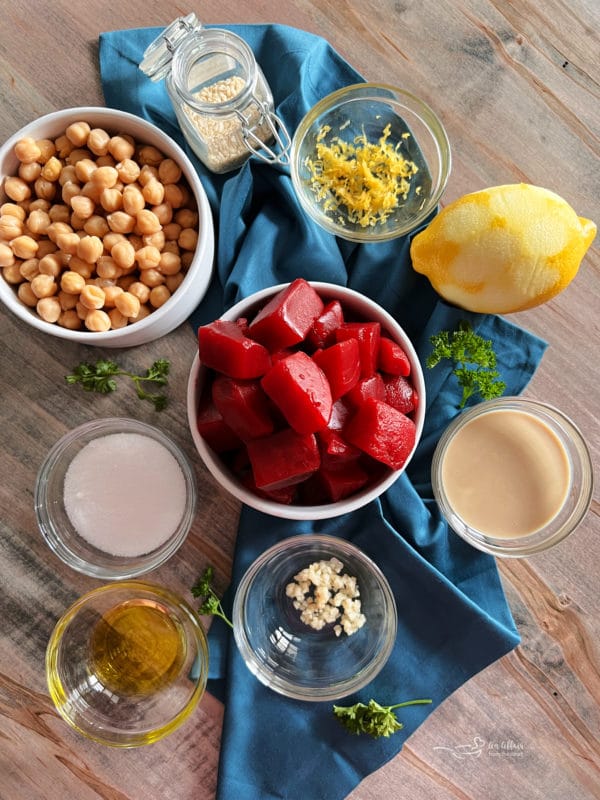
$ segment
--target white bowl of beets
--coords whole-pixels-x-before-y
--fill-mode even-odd
[[[198,330],[198,350],[190,372],[187,391],[188,420],[194,443],[206,467],[221,486],[246,505],[274,516],[302,521],[332,518],[360,508],[382,494],[406,469],[421,437],[425,411],[424,375],[413,345],[399,323],[373,300],[351,289],[329,283],[308,282],[301,278],[259,291],[234,305],[220,318]]]

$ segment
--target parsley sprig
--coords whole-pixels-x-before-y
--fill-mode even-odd
[[[219,617],[233,629],[233,624],[224,611],[220,600],[213,588],[212,584],[214,572],[213,567],[208,565],[196,583],[191,590],[193,596],[202,600],[202,602],[199,608],[199,613],[203,615],[213,615]]]
[[[443,360],[451,360],[454,365],[453,371],[462,390],[460,408],[464,407],[470,397],[478,393],[483,399],[488,400],[501,396],[506,388],[505,382],[500,379],[500,375],[496,367],[496,357],[492,342],[475,333],[468,321],[463,320],[459,324],[458,329],[452,332],[442,331],[430,338],[433,349],[426,362],[427,368],[433,368]]]
[[[399,721],[393,710],[412,705],[432,704],[432,699],[421,699],[406,701],[391,706],[382,706],[372,698],[368,704],[358,703],[351,706],[333,706],[333,713],[342,725],[351,733],[356,735],[367,734],[373,738],[388,737],[405,726]]]
[[[64,377],[69,385],[79,383],[85,391],[107,394],[116,391],[117,385],[116,376],[126,376],[134,382],[137,394],[140,399],[152,403],[157,411],[163,410],[168,404],[167,396],[163,393],[146,391],[145,385],[149,382],[159,386],[167,385],[170,366],[168,359],[158,359],[141,375],[123,369],[113,361],[102,359],[98,359],[94,365],[88,362],[82,362],[74,368],[72,373]]]

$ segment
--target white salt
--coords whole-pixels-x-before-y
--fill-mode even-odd
[[[181,467],[170,451],[159,442],[145,435],[134,433],[118,433],[104,436],[90,442],[75,456],[66,472],[64,484],[64,502],[67,515],[81,537],[98,549],[117,556],[130,557],[148,553],[163,544],[174,532],[182,519],[186,504],[186,483]]]

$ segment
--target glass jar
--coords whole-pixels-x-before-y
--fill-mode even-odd
[[[214,173],[226,173],[242,165],[252,154],[269,163],[289,164],[290,137],[282,121],[275,114],[272,93],[250,47],[238,36],[223,29],[203,27],[194,13],[174,21],[145,51],[140,69],[154,81],[165,79],[167,90],[183,134],[198,158]]]

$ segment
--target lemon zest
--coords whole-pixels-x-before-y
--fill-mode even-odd
[[[406,200],[411,187],[411,179],[418,171],[418,167],[399,152],[402,145],[411,134],[404,133],[401,141],[394,145],[388,141],[392,127],[388,123],[377,142],[369,142],[364,131],[349,143],[336,136],[326,143],[325,138],[331,130],[330,126],[323,126],[317,135],[315,158],[306,157],[305,164],[310,174],[310,184],[316,198],[326,212],[335,213],[345,211],[347,222],[366,228],[384,223],[399,205],[402,200]]]

